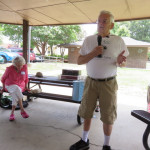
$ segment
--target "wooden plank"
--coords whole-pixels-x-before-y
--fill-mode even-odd
[[[143,110],[133,110],[131,113],[131,115],[142,121],[147,124],[150,125],[150,113],[147,112]]]
[[[72,96],[63,95],[57,94],[47,93],[43,92],[39,93],[33,93],[35,94],[27,92],[23,92],[23,95],[28,96],[28,98],[32,97],[43,98],[55,100],[67,102],[76,103],[80,104],[82,102],[78,101],[72,100]],[[1,85],[0,87],[0,91],[2,89]]]
[[[55,83],[47,82],[33,81],[29,81],[29,83],[35,84],[39,85],[38,84],[46,85],[57,86],[68,87],[72,88],[74,86],[69,84],[65,84]]]

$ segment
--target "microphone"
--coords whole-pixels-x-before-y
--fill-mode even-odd
[[[100,46],[102,41],[102,38],[99,34],[97,38],[98,46]],[[97,57],[101,58],[102,56],[102,54],[99,54]]]

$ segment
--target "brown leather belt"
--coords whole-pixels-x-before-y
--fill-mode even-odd
[[[113,76],[113,77],[101,79],[96,79],[89,77],[93,80],[102,82],[111,80],[116,78],[116,76]]]

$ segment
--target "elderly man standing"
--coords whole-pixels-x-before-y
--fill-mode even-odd
[[[97,99],[99,99],[101,117],[99,119],[103,122],[104,142],[102,150],[111,150],[109,143],[112,130],[113,124],[117,117],[117,91],[118,87],[116,79],[117,71],[117,66],[123,67],[126,61],[126,57],[129,53],[125,45],[123,40],[119,37],[114,35],[110,35],[110,31],[114,26],[114,18],[112,14],[107,11],[101,11],[98,18],[98,34],[90,36],[85,39],[81,49],[80,54],[78,60],[78,65],[86,64],[86,67],[88,76],[86,80],[85,85],[82,101],[78,113],[80,117],[84,118],[83,132],[81,140],[71,146],[69,150],[85,150],[89,149],[89,143],[88,134],[90,129],[91,121],[92,116],[93,118],[93,113],[96,106]]]

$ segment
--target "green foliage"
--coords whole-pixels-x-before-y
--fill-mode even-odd
[[[130,37],[130,33],[129,29],[130,25],[130,22],[116,22],[113,29],[111,30],[111,34],[112,34],[124,37]]]
[[[45,53],[47,50],[47,46],[49,38],[50,31],[49,26],[38,26],[40,27],[36,26],[33,26],[31,32],[31,40],[33,45],[34,43],[34,45],[38,50],[40,53],[40,54],[45,55]]]
[[[32,39],[36,46],[37,47],[41,47],[42,49],[42,54],[44,55],[47,49],[47,46],[50,45],[51,49],[51,53],[53,56],[53,49],[52,49],[54,45],[57,45],[67,43],[73,42],[78,40],[78,35],[81,31],[81,28],[79,26],[75,25],[70,25],[66,26],[64,25],[62,26],[50,26],[36,27],[32,27]]]
[[[53,49],[52,49],[54,45],[58,45],[60,44],[74,42],[78,40],[79,40],[79,36],[81,39],[81,30],[80,26],[76,25],[64,25],[60,26],[33,26],[31,32],[31,48],[32,48],[36,47],[40,53],[40,54],[44,55],[48,48],[48,45],[50,45],[51,49],[51,54],[53,54]],[[22,45],[22,34],[23,30],[22,26],[17,25],[13,25],[1,24],[0,26],[2,30],[2,32],[5,36],[9,37],[9,39],[17,43]]]
[[[58,57],[62,58],[62,56],[60,55],[59,55],[54,54],[49,56]],[[63,57],[64,59],[68,59],[68,55],[64,55]]]
[[[57,57],[61,57],[61,55],[58,55],[54,54],[49,56]]]
[[[124,37],[129,37],[130,35],[130,33],[126,26],[121,26],[118,30],[118,35]]]
[[[2,40],[2,29],[0,25],[0,43],[1,45],[3,41]]]
[[[68,59],[68,55],[64,55],[64,59]]]
[[[135,39],[143,41],[150,42],[150,20],[140,20],[138,21],[131,21],[130,29],[131,33],[131,37]]]
[[[2,30],[2,34],[8,37],[9,37],[10,40],[15,41],[13,42],[20,44],[18,43],[22,43],[22,34],[23,36],[22,32],[23,34],[23,30],[22,26],[18,25],[11,25],[5,24],[1,24],[0,26]]]
[[[1,45],[3,41],[2,40],[2,35],[0,31],[0,45]]]
[[[33,26],[31,31],[32,39],[34,42],[38,43],[43,42],[47,42],[49,37],[48,37],[50,33],[50,30],[48,26],[38,26],[40,27],[36,26]]]
[[[81,31],[81,30],[80,26],[74,25],[61,25],[63,26],[59,26],[51,27],[51,34],[49,35],[50,39],[49,38],[48,44],[52,46],[54,45],[63,44],[74,42],[78,40],[79,40],[78,37],[78,36]]]
[[[115,23],[115,25],[111,32],[113,34],[121,36],[127,36],[137,40],[143,41],[150,42],[150,20],[136,20],[138,21],[133,21],[119,22]]]

